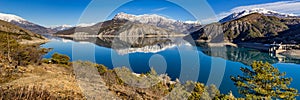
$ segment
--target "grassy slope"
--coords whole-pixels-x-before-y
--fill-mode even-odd
[[[248,42],[272,43],[275,41],[279,43],[282,42],[286,43],[290,43],[292,42],[291,40],[295,41],[300,44],[300,39],[296,36],[299,36],[300,19],[298,18],[279,18],[272,16],[266,16],[261,14],[255,13],[252,14],[248,15],[241,18],[220,24],[221,23],[216,23],[208,24],[208,25],[203,28],[205,29],[200,30],[195,33],[192,33],[193,38],[197,39],[198,40],[204,40],[206,39],[213,40],[217,38],[217,36],[224,38],[224,41],[233,42],[233,43]],[[219,32],[216,32],[216,27],[220,27],[224,29],[218,29],[223,31]]]
[[[265,37],[274,36],[278,35],[278,31],[279,32],[289,29],[288,26],[281,22],[281,19],[279,18],[269,16],[265,16],[260,14],[254,13],[236,20],[224,23],[223,25],[225,36],[228,39],[233,41],[234,42],[241,42],[250,40],[254,38]]]
[[[3,31],[5,33],[9,33],[15,35],[19,36],[18,37],[18,39],[32,40],[35,39],[44,39],[46,38],[38,34],[32,32],[25,29],[12,24],[11,23],[0,20],[0,30],[2,33],[3,35]]]
[[[10,73],[12,74],[10,77],[0,77],[2,80],[3,78],[8,79],[10,79],[1,83],[0,81],[0,98],[19,99],[27,99],[25,98],[27,97],[21,96],[21,94],[29,96],[29,99],[33,99],[42,94],[47,94],[48,92],[48,96],[39,98],[40,99],[44,99],[49,97],[53,98],[72,99],[80,98],[79,99],[83,98],[81,91],[76,82],[75,76],[73,74],[71,67],[64,67],[60,65],[52,64],[44,64],[40,65],[31,65],[24,67],[13,68],[11,67],[3,67],[0,69],[5,69],[6,71],[13,70],[15,71]],[[37,90],[31,89],[33,87],[37,88],[35,89]],[[26,90],[28,86],[30,88],[27,90]],[[5,94],[12,94],[10,95],[3,95]],[[34,94],[32,95],[30,97],[30,94]]]

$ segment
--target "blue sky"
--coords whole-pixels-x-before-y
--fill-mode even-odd
[[[65,24],[74,25],[79,22],[86,23],[90,23],[112,18],[116,13],[120,12],[124,12],[132,14],[156,14],[164,16],[178,20],[199,20],[187,11],[186,7],[181,7],[171,2],[167,2],[162,0],[136,0],[128,3],[129,0],[93,0],[95,1],[87,0],[0,0],[0,13],[6,13],[15,14],[35,23],[40,24],[45,26],[60,25]],[[299,1],[295,0],[292,1],[282,0],[221,0],[207,0],[208,6],[210,7],[204,6],[208,9],[212,9],[217,17],[218,18],[209,18],[215,16],[211,14],[207,14],[203,13],[203,4],[199,4],[199,6],[194,6],[189,10],[192,10],[202,12],[204,17],[201,20],[209,22],[217,20],[220,17],[224,17],[225,15],[242,8],[261,7],[266,7],[272,10],[282,11],[286,13],[295,13],[300,14],[300,5],[298,5]],[[185,0],[186,5],[187,3],[193,4],[195,0]],[[112,8],[113,5],[116,8],[111,11],[107,11],[104,9]],[[283,7],[276,7],[276,5],[287,5]],[[120,5],[126,1],[127,3],[123,5]],[[110,12],[110,14],[104,13],[102,12]],[[288,7],[294,9],[285,9]],[[97,16],[106,16],[104,17],[99,17]],[[83,18],[81,17],[84,12]]]
[[[207,0],[207,1],[215,11],[217,13],[221,13],[225,11],[227,11],[236,7],[241,6],[251,5],[260,4],[275,2],[282,1],[288,1],[286,0]]]

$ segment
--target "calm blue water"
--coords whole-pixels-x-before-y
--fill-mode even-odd
[[[279,58],[271,56],[269,54],[245,48],[226,47],[218,48],[207,47],[206,45],[200,46],[196,46],[184,45],[187,43],[181,43],[176,40],[169,40],[161,42],[155,42],[156,44],[148,41],[148,40],[136,42],[138,45],[130,46],[133,48],[142,48],[148,45],[148,49],[136,49],[130,50],[124,49],[123,44],[112,49],[109,44],[112,41],[99,39],[91,40],[89,38],[89,42],[77,42],[60,38],[54,39],[50,42],[42,45],[42,47],[54,49],[52,51],[45,55],[45,58],[50,58],[52,54],[56,52],[70,56],[72,60],[87,60],[101,64],[102,64],[112,69],[116,67],[127,66],[126,63],[129,63],[132,70],[137,73],[145,73],[149,71],[152,66],[159,74],[167,73],[173,80],[178,78],[182,81],[191,80],[195,79],[200,82],[209,84],[210,83],[219,84],[219,88],[222,93],[227,93],[231,91],[237,96],[239,96],[235,87],[230,79],[230,75],[241,75],[240,67],[247,67],[253,61],[258,60],[267,61],[271,63],[281,71],[286,72],[288,77],[292,77],[293,79],[291,86],[300,90],[300,76],[300,66],[299,64],[300,60],[291,58],[286,58],[280,61]],[[144,50],[149,50],[149,48],[154,50],[146,51]],[[138,44],[144,42],[145,44]]]

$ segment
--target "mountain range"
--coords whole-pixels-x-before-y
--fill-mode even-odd
[[[125,31],[123,27],[127,27],[127,32],[135,32],[129,34],[134,35],[145,34],[143,35],[150,34],[165,34],[163,35],[179,33],[188,34],[197,30],[201,28],[202,27],[199,22],[195,21],[189,21],[185,22],[181,21],[178,21],[161,16],[153,14],[153,15],[146,14],[144,15],[133,15],[124,13],[120,13],[116,14],[113,19],[107,21],[101,22],[91,26],[85,27],[81,27],[71,28],[71,29],[58,32],[58,34],[62,34],[66,35],[76,33],[83,33],[95,35],[118,35],[121,31],[119,30],[123,29],[123,31]],[[133,27],[129,27],[128,26],[135,26]]]
[[[195,40],[204,40],[208,42],[231,42],[235,43],[248,42],[271,43],[275,42],[280,43],[300,43],[300,36],[299,38],[300,32],[299,28],[300,26],[300,17],[290,14],[285,14],[272,11],[263,9],[255,9],[251,10],[247,10],[232,14],[219,21],[220,23],[215,23],[209,24],[205,26],[199,30],[190,34]]]
[[[147,14],[143,15],[133,15],[124,13],[120,13],[116,14],[114,18],[110,20],[98,23],[92,26],[84,27],[78,27],[58,32],[58,34],[70,35],[74,33],[87,34],[97,35],[104,36],[113,36],[118,35],[127,36],[131,35],[134,36],[157,35],[175,35],[190,34],[196,40],[205,40],[208,42],[230,42],[234,43],[249,42],[272,43],[274,42],[293,43],[300,43],[299,35],[300,19],[299,17],[293,14],[287,14],[269,10],[258,8],[237,12],[235,12],[222,19],[218,22],[209,24],[204,26],[197,22],[192,22],[188,23],[183,21],[178,21],[161,16],[157,15],[151,15]]]
[[[297,15],[291,14],[282,13],[271,10],[269,10],[262,8],[254,8],[252,9],[247,10],[249,9],[247,9],[239,12],[235,12],[221,19],[219,22],[223,23],[226,22],[241,18],[242,17],[243,17],[250,14],[257,13],[267,16],[272,16],[280,18],[300,18]]]
[[[173,31],[168,30],[163,28],[157,27],[150,25],[137,23],[127,22],[126,23],[122,25],[122,26],[118,28],[116,32],[113,33],[115,34],[111,34],[111,30],[104,30],[99,33],[100,36],[107,35],[118,35],[120,37],[132,36],[136,36],[151,37],[155,35],[156,36],[161,36],[178,35],[182,33],[177,33]]]
[[[205,40],[208,42],[231,42],[235,43],[246,42],[254,42],[271,43],[275,42],[292,43],[300,43],[299,35],[300,29],[300,17],[293,14],[287,14],[265,9],[259,8],[253,8],[255,9],[246,10],[235,12],[225,17],[216,23],[212,23],[207,25],[202,25],[197,21],[180,21],[154,14],[135,15],[123,13],[123,12],[117,14],[110,20],[109,20],[91,25],[86,25],[84,26],[78,25],[75,27],[68,25],[57,26],[48,28],[35,24],[20,17],[15,15],[10,14],[6,14],[0,13],[0,20],[8,22],[21,27],[30,31],[41,34],[46,33],[53,33],[57,32],[57,35],[70,35],[75,33],[84,34],[106,36],[113,36],[117,35],[128,36],[130,35],[135,36],[162,35],[162,36],[173,35],[179,35],[190,34],[196,40]]]
[[[28,30],[34,32],[34,33],[43,34],[50,33],[54,33],[57,32],[49,28],[47,28],[43,26],[33,23],[22,18],[18,16],[12,14],[8,14],[0,13],[0,20],[1,20],[12,23],[13,24],[21,27]]]
[[[121,12],[122,13],[119,13],[112,19],[117,20],[127,20],[131,22],[133,22],[145,24],[154,26],[171,30],[173,31],[187,34],[191,32],[192,30],[191,29],[196,26],[200,26],[200,22],[198,21],[180,21],[172,19],[171,19],[161,16],[155,14],[151,14],[137,15],[128,14]]]
[[[74,26],[70,25],[58,25],[49,27],[51,29],[57,32],[60,31],[66,30],[72,28]]]

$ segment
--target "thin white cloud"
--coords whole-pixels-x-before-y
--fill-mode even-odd
[[[152,12],[156,12],[161,11],[169,8],[167,7],[163,7],[161,8],[153,9]]]
[[[72,25],[64,24],[62,25],[52,25],[47,28],[50,28],[63,27],[74,27]]]
[[[247,10],[255,8],[264,8],[264,9],[276,11],[281,13],[294,14],[300,16],[300,0],[293,0],[291,1],[283,1],[268,3],[262,4],[250,5],[246,6],[242,6],[236,7],[227,12],[223,12],[214,16],[210,18],[204,19],[201,21],[212,22],[216,22],[221,19],[235,12],[239,12],[245,10]]]

